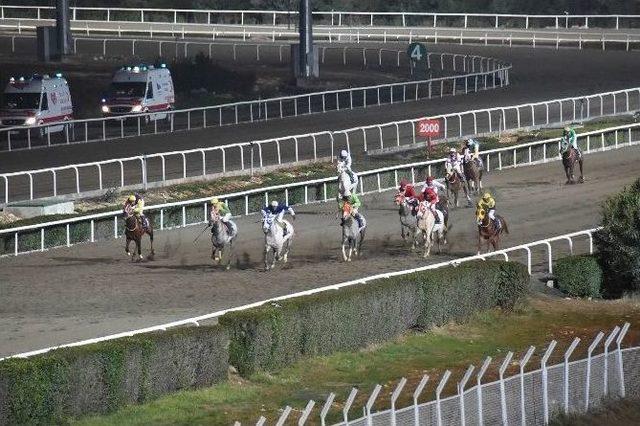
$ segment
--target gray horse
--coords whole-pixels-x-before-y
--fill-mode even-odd
[[[351,207],[348,203],[345,203],[343,208],[342,225],[342,250],[343,260],[347,262],[351,261],[352,252],[357,257],[361,252],[361,248],[365,233],[365,229],[359,230],[359,224],[352,214]]]
[[[399,208],[398,212],[399,212],[401,228],[401,235],[405,243],[408,236],[412,237],[412,249],[416,249],[417,241],[416,231],[417,229],[417,219],[412,214],[413,207],[407,203],[406,199],[401,193],[395,196],[395,203]]]
[[[212,258],[218,265],[222,264],[223,258],[226,253],[227,259],[225,269],[230,269],[233,251],[233,243],[238,233],[236,232],[231,233],[219,214],[214,211],[212,211],[210,219],[211,230],[212,234],[211,238],[212,244]]]

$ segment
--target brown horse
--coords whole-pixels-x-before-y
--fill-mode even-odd
[[[566,184],[575,184],[574,169],[576,161],[579,163],[580,173],[579,183],[584,183],[583,168],[583,158],[579,155],[577,150],[571,146],[562,155],[562,159],[563,165],[567,179]]]
[[[482,188],[482,178],[483,170],[475,159],[470,157],[463,161],[463,169],[467,182],[467,188],[470,194],[472,192],[479,193]]]
[[[453,193],[453,199],[456,207],[458,207],[458,194],[462,189],[467,199],[467,205],[471,207],[471,201],[469,197],[467,189],[456,172],[454,171],[445,177],[445,180],[447,191],[446,197],[448,201],[450,197],[450,192]]]
[[[148,234],[150,238],[151,248],[149,259],[152,259],[154,255],[153,242],[153,229],[149,220],[148,229],[145,229],[142,225],[141,221],[130,211],[125,211],[124,215],[125,219],[125,234],[126,240],[125,251],[127,255],[132,257],[132,261],[138,261],[142,260],[141,249],[142,244],[141,243],[142,237],[146,234]],[[131,241],[135,241],[138,258],[130,254],[129,247]]]
[[[476,220],[478,227],[478,249],[477,254],[480,255],[482,240],[485,239],[487,246],[487,252],[489,252],[492,246],[494,251],[499,250],[500,236],[504,230],[505,234],[509,234],[508,226],[506,221],[501,215],[496,215],[496,218],[501,222],[501,227],[497,230],[495,223],[490,219],[487,211],[481,207],[477,207],[476,212]]]

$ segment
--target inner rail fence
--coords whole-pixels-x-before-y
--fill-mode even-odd
[[[0,256],[15,255],[89,242],[105,241],[120,238],[124,226],[120,210],[43,223],[0,230]],[[248,215],[257,213],[272,199],[281,200],[290,205],[303,205],[334,200],[338,190],[338,183],[335,177],[255,189],[217,196],[229,204],[231,211],[238,215]],[[397,187],[402,178],[410,179],[413,183],[422,181],[428,176],[444,176],[444,159],[387,167],[359,173],[359,193],[366,194],[386,191]],[[549,139],[481,152],[487,171],[524,166],[559,160],[559,139]],[[151,217],[155,227],[161,230],[188,226],[207,222],[209,197],[146,207],[146,212]],[[578,135],[578,143],[585,154],[640,144],[640,123],[590,132]]]
[[[603,50],[612,49],[624,49],[628,51],[637,47],[640,42],[640,34],[631,32],[560,31],[547,31],[523,30],[512,31],[498,30],[471,30],[415,28],[404,29],[392,28],[371,29],[370,27],[314,27],[314,39],[331,43],[359,43],[368,41],[397,42],[404,41],[408,42],[478,44],[490,45],[544,47],[599,48]],[[120,38],[124,36],[147,37],[171,37],[174,43],[182,45],[182,51],[192,42],[177,42],[187,37],[206,38],[213,40],[218,38],[255,39],[263,41],[290,40],[296,39],[299,35],[296,30],[272,27],[242,27],[165,24],[152,23],[144,24],[107,24],[85,21],[72,23],[71,30],[79,35],[89,36],[93,34],[116,35]],[[17,32],[17,34],[35,31],[38,21],[19,19],[1,21],[0,29]],[[130,51],[135,52],[136,43],[132,41]],[[10,39],[15,52],[15,35]]]
[[[283,410],[276,424],[292,423],[297,419],[297,425],[311,423],[359,426],[390,425],[435,425],[440,426],[497,424],[546,425],[558,415],[582,414],[601,405],[604,400],[640,396],[640,347],[636,346],[623,349],[622,344],[631,325],[627,322],[608,331],[599,331],[591,341],[582,343],[578,336],[561,352],[557,351],[558,343],[555,339],[538,349],[531,345],[519,357],[512,351],[507,352],[503,359],[495,360],[489,356],[479,366],[471,365],[463,372],[453,373],[446,369],[439,378],[424,375],[415,383],[408,384],[408,380],[403,377],[393,386],[381,392],[383,388],[379,383],[367,394],[355,386],[341,403],[337,402],[336,393],[331,392],[321,406],[312,400],[295,415],[289,405]],[[420,402],[428,385],[434,390],[428,402]],[[362,410],[362,417],[354,418],[350,414]],[[486,376],[498,376],[497,380],[486,382]],[[266,419],[262,415],[256,424],[265,424]],[[571,360],[576,353],[582,353],[582,358]],[[539,361],[539,368],[531,367],[534,361]],[[557,360],[556,364],[550,365],[553,360]]]
[[[45,353],[58,348],[81,346],[131,336],[138,334],[159,331],[165,331],[170,328],[185,326],[198,326],[203,322],[215,320],[229,312],[244,310],[257,307],[265,304],[298,297],[310,295],[360,284],[364,284],[384,278],[401,276],[423,271],[460,264],[465,262],[493,258],[525,262],[529,272],[533,273],[535,268],[541,265],[541,271],[553,274],[553,261],[567,254],[593,253],[593,234],[601,228],[594,228],[557,236],[511,247],[493,252],[458,258],[453,260],[427,265],[411,269],[379,274],[318,288],[311,289],[245,305],[226,309],[220,311],[150,327],[118,333],[57,346],[45,348],[9,356],[0,360],[17,357],[24,358]],[[200,208],[198,223],[202,223],[202,215],[206,210],[206,202],[203,198]],[[186,217],[184,212],[182,218]]]
[[[124,115],[113,117],[65,121],[60,133],[61,123],[44,123],[26,128],[21,122],[8,121],[0,131],[0,149],[11,151],[126,138],[248,123],[375,106],[466,94],[508,85],[511,64],[503,63],[493,58],[443,52],[435,52],[427,54],[427,65],[429,69],[457,73],[449,76],[403,82],[351,88],[240,102],[204,107]],[[405,51],[364,47],[359,48],[322,46],[320,51],[321,63],[332,61],[344,65],[348,62],[360,64],[365,67],[369,64],[390,65],[400,68],[402,64],[410,64]],[[261,55],[277,52],[280,61],[283,57],[283,50],[289,54],[287,46],[199,43],[190,41],[190,54],[195,54],[196,50],[212,55],[214,49],[222,54],[232,56],[234,61],[241,55],[255,56],[256,61],[261,61]],[[132,39],[132,50],[147,42],[157,45],[161,52],[162,40],[143,41]],[[97,40],[99,49],[105,50],[107,40]],[[75,41],[96,42],[91,39],[76,39]],[[189,52],[185,43],[185,56]]]
[[[212,177],[251,172],[300,163],[332,158],[342,149],[355,153],[404,148],[421,142],[416,129],[422,118],[330,132],[323,132],[180,151],[160,153],[0,174],[0,199],[5,203],[51,197],[98,195],[111,188],[148,188],[199,180]],[[449,114],[431,118],[440,120],[442,136],[435,143],[480,134],[488,134],[514,129],[541,127],[608,115],[625,114],[640,108],[640,88],[580,97],[560,99],[529,104],[500,107]],[[556,158],[558,153],[558,138],[488,151],[486,165],[488,170]],[[639,124],[631,124],[580,134],[577,139],[586,152],[635,143]],[[442,164],[441,160],[434,160],[431,164]]]
[[[349,26],[356,25],[408,27],[413,26],[474,28],[565,28],[577,26],[586,28],[595,27],[620,29],[621,28],[640,28],[640,15],[593,15],[555,14],[542,15],[516,14],[458,13],[410,12],[378,12],[364,11],[360,12],[340,11],[312,11],[314,25]],[[71,7],[71,17],[72,21],[85,20],[100,22],[131,22],[142,23],[155,22],[184,23],[249,25],[254,24],[289,25],[298,21],[298,11],[258,10],[165,9],[151,8],[135,8]],[[34,6],[0,5],[0,19],[25,18],[42,20],[55,18],[55,7],[47,6]]]

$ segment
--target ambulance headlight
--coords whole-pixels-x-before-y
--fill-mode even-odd
[[[34,117],[30,117],[26,119],[25,122],[26,125],[35,125],[36,123],[36,118]]]
[[[103,113],[109,113],[110,111],[110,110],[109,106],[105,105],[102,105],[101,109]]]
[[[142,110],[142,105],[136,105],[132,108],[132,112],[141,112]]]

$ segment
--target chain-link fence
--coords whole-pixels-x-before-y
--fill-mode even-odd
[[[396,402],[404,393],[410,392],[403,377],[385,402],[380,395],[381,385],[376,385],[362,409],[363,417],[355,418],[352,407],[359,390],[354,387],[345,402],[335,403],[336,394],[330,393],[323,406],[318,406],[314,413],[315,402],[310,401],[297,419],[297,424],[303,424],[309,419],[319,419],[323,426],[329,421],[327,416],[339,406],[341,422],[334,424],[357,426],[392,425],[471,425],[518,424],[543,425],[559,413],[583,413],[598,405],[607,398],[620,398],[640,395],[640,347],[622,349],[621,344],[631,324],[626,323],[621,327],[617,326],[608,333],[599,332],[591,342],[583,359],[570,361],[571,355],[580,344],[580,338],[575,338],[569,347],[561,354],[556,350],[557,342],[552,340],[540,355],[540,368],[527,371],[527,365],[536,351],[532,345],[520,359],[513,360],[513,351],[507,354],[498,369],[498,380],[483,384],[483,377],[492,364],[491,357],[486,358],[479,369],[471,365],[456,383],[457,392],[441,399],[442,392],[449,382],[452,375],[448,369],[437,382],[434,399],[425,403],[418,402],[424,388],[430,378],[426,374],[412,392],[413,405],[397,409]],[[281,425],[293,420],[290,416],[292,409],[287,407],[276,424]],[[562,360],[558,363],[548,367],[549,358],[554,355]],[[519,373],[504,378],[506,370],[518,368]],[[374,404],[388,406],[392,408],[373,412]],[[473,377],[474,386],[467,388],[466,384]],[[265,420],[262,416],[257,424],[264,424]]]

